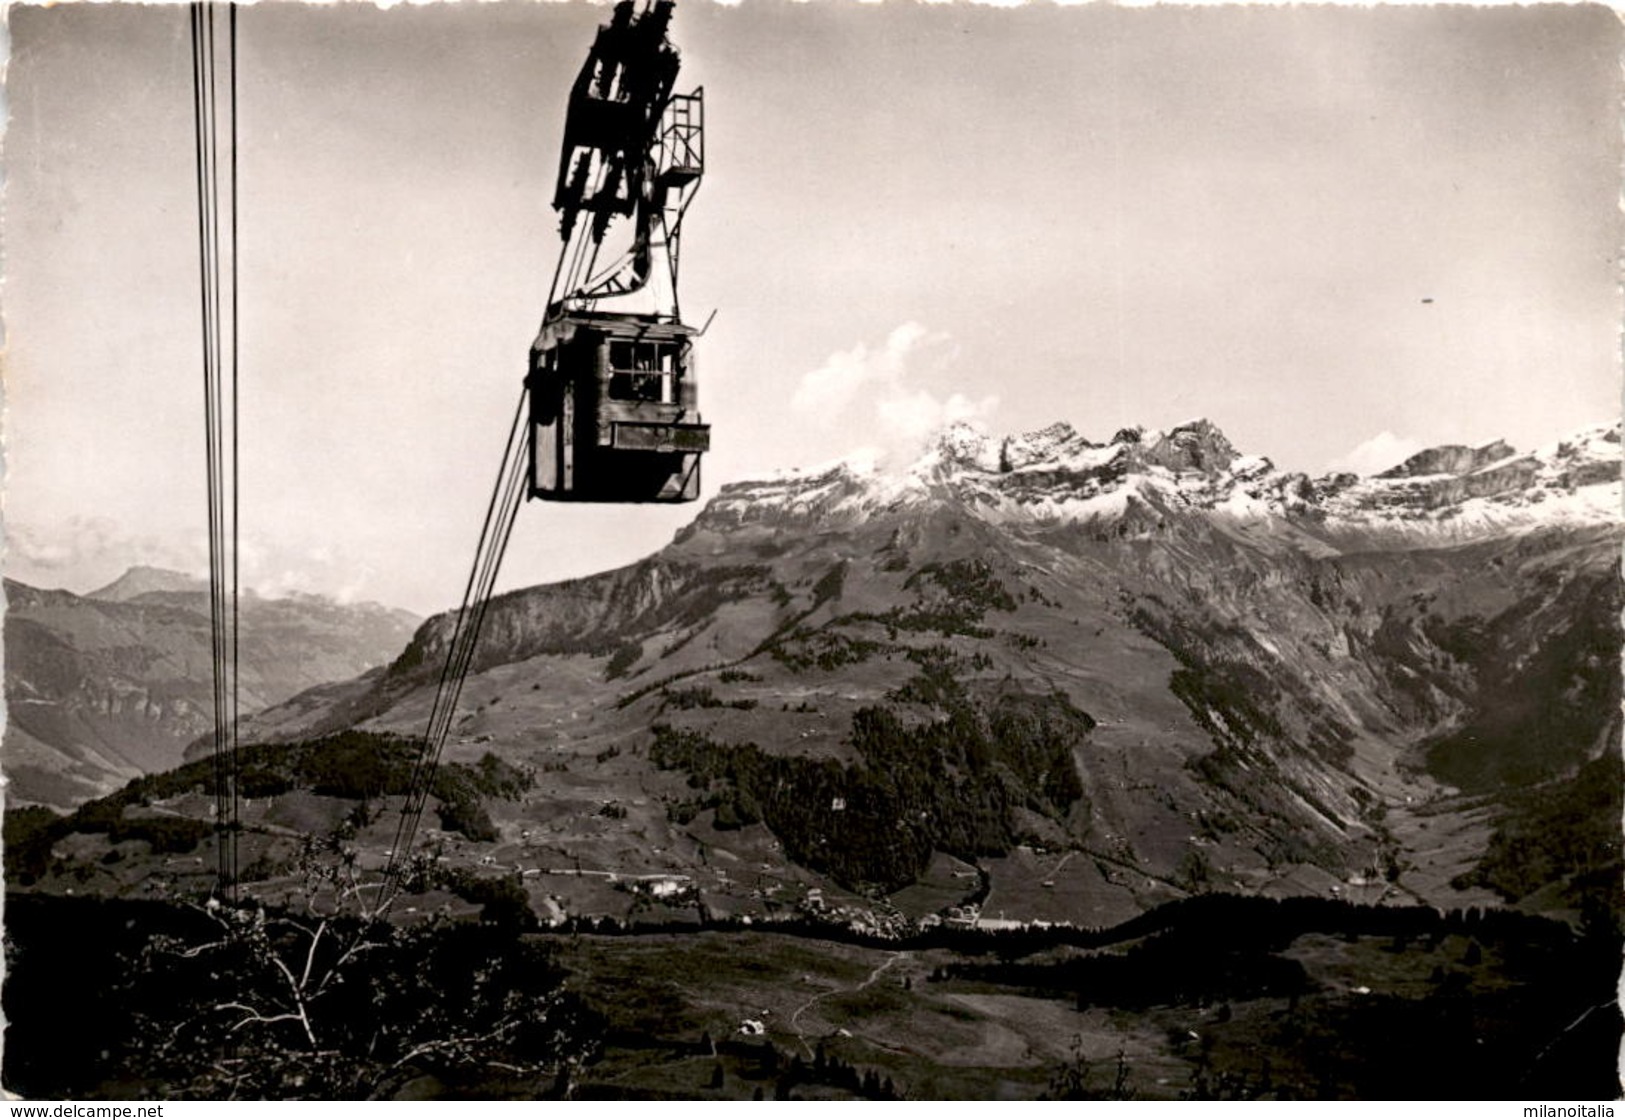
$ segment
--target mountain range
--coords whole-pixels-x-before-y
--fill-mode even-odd
[[[481,839],[433,829],[452,861],[527,872],[532,895],[564,913],[614,909],[598,878],[665,877],[692,885],[709,914],[752,913],[840,898],[874,918],[873,902],[917,915],[972,903],[983,918],[1113,922],[1165,900],[1212,889],[1455,905],[1511,901],[1568,910],[1617,863],[1620,607],[1620,429],[1600,425],[1530,454],[1502,445],[1432,448],[1377,476],[1304,477],[1237,451],[1212,423],[1196,421],[1161,432],[1129,429],[1096,443],[1064,424],[1002,440],[956,425],[904,470],[856,462],[727,486],[666,549],[621,570],[507,594],[492,602],[447,758],[472,764],[488,753],[535,775],[531,792],[492,804]],[[318,688],[252,717],[246,735],[268,744],[306,743],[352,729],[388,737],[420,734],[451,627],[445,614],[426,621],[386,672]]]
[[[69,807],[110,792],[133,778],[180,765],[186,745],[213,727],[208,584],[178,572],[137,565],[104,588],[82,595],[6,581],[5,682],[7,717],[3,749],[8,803]],[[244,712],[279,702],[322,682],[353,677],[390,661],[419,620],[414,615],[370,604],[341,604],[315,594],[266,599],[249,592],[241,598],[239,696]]]
[[[438,798],[424,835],[453,870],[518,873],[538,913],[611,913],[651,901],[627,885],[660,881],[709,916],[836,910],[857,922],[960,917],[1109,924],[1170,900],[1215,890],[1453,906],[1507,903],[1571,914],[1618,869],[1620,429],[1601,425],[1529,454],[1498,444],[1430,449],[1377,476],[1304,477],[1237,451],[1213,424],[1199,420],[1161,432],[1129,429],[1096,443],[1064,424],[1004,440],[956,425],[906,469],[855,462],[727,486],[668,547],[629,567],[493,599],[445,761],[461,774],[525,774]],[[287,822],[338,821],[345,800],[394,789],[333,773],[420,735],[450,634],[450,615],[427,619],[387,669],[319,685],[249,717],[243,733],[269,774],[244,814],[265,875],[287,865]],[[203,814],[206,771],[196,763],[119,811]],[[390,814],[363,814],[356,843],[380,861],[394,833]],[[175,592],[147,591],[120,605],[157,612]],[[128,859],[111,876],[127,888],[138,880]],[[42,610],[51,593],[31,593],[22,618]]]

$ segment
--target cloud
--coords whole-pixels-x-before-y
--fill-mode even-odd
[[[861,392],[866,390],[897,391],[912,365],[930,362],[940,365],[951,346],[951,337],[941,332],[932,332],[917,322],[909,321],[894,328],[880,347],[873,349],[861,342],[850,349],[834,353],[818,368],[804,375],[791,400],[793,408],[833,423]]]
[[[9,519],[5,527],[5,566],[7,574],[25,582],[48,587],[69,587],[87,591],[106,584],[132,566],[143,565],[178,570],[190,575],[206,575],[209,566],[204,542],[167,541],[156,536],[132,533],[112,518],[73,516],[48,526]]]
[[[279,549],[241,558],[242,582],[266,598],[282,598],[298,593],[311,593],[324,595],[345,604],[373,598],[379,572],[368,563],[346,559],[330,547],[322,545],[301,549]]]
[[[876,404],[877,415],[888,441],[913,447],[918,445],[952,423],[962,421],[986,421],[997,408],[1000,399],[994,394],[974,401],[959,393],[952,394],[945,400],[940,400],[924,389],[882,398]]]
[[[1332,460],[1327,465],[1328,470],[1337,472],[1348,471],[1364,476],[1370,476],[1398,465],[1416,453],[1425,449],[1425,445],[1407,437],[1402,437],[1386,430],[1363,442],[1343,456]]]
[[[163,537],[132,532],[113,518],[70,516],[52,524],[9,521],[5,527],[5,575],[31,585],[87,593],[111,583],[131,567],[141,565],[174,570],[203,580],[209,577],[208,543],[202,534]],[[358,561],[326,541],[293,541],[266,534],[245,533],[238,542],[239,585],[272,599],[298,592],[319,593],[346,602],[370,597],[378,572],[372,565]]]
[[[1000,399],[994,394],[974,400],[956,391],[945,398],[914,383],[921,375],[941,374],[958,354],[951,336],[909,320],[893,329],[878,347],[862,343],[831,355],[821,366],[804,375],[791,399],[791,407],[824,427],[852,427],[856,423],[873,424],[874,434],[891,451],[913,450],[942,428],[956,421],[985,421],[997,407]]]

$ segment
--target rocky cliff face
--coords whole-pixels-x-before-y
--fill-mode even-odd
[[[90,596],[34,588],[7,580],[5,632],[7,722],[3,752],[9,802],[68,806],[104,793],[138,775],[179,765],[186,745],[213,727],[207,587],[180,573],[138,567]],[[240,703],[246,713],[325,682],[349,679],[394,657],[417,620],[409,614],[369,604],[345,606],[315,595],[266,600],[250,594],[241,600]]]

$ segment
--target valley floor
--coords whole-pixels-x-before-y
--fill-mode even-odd
[[[834,929],[642,926],[613,932],[523,933],[465,920],[421,929],[406,956],[390,957],[393,973],[357,973],[359,988],[418,984],[433,1003],[448,997],[436,946],[471,943],[495,961],[536,958],[557,976],[573,1014],[563,1022],[582,1058],[569,1077],[511,1075],[508,1055],[466,1055],[456,1069],[428,1060],[396,1070],[380,1091],[391,1096],[645,1098],[1104,1099],[1613,1099],[1620,1092],[1615,1064],[1622,1024],[1613,996],[1621,947],[1613,935],[1514,912],[1363,906],[1342,902],[1208,896],[1170,904],[1110,930],[1040,929],[994,933],[941,929],[896,942]],[[8,899],[5,1084],[26,1097],[210,1096],[211,1082],[190,1085],[161,1077],[151,1035],[191,994],[128,981],[131,961],[147,960],[163,937],[187,937],[185,908],[156,902],[75,899],[33,894]],[[261,1057],[297,1069],[312,1057],[281,1043]],[[100,929],[104,936],[64,938],[68,929]]]
[[[896,950],[755,933],[702,932],[677,935],[580,938],[562,949],[576,986],[611,1024],[602,1057],[587,1073],[582,1095],[605,1097],[899,1096],[920,1099],[1138,1098],[1143,1099],[1473,1099],[1618,1096],[1614,1063],[1620,1024],[1606,972],[1582,980],[1529,944],[1503,943],[1486,951],[1477,937],[1456,933],[1413,939],[1403,935],[1304,933],[1277,952],[1196,953],[1189,969],[1203,977],[1183,990],[1131,995],[1075,989],[1078,953],[1052,945],[1016,963],[944,950]],[[1108,959],[1125,972],[1137,971],[1133,949]]]

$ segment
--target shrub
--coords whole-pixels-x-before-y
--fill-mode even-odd
[[[633,641],[621,645],[614,650],[605,666],[605,681],[612,681],[624,676],[643,656],[643,646],[641,642]]]

